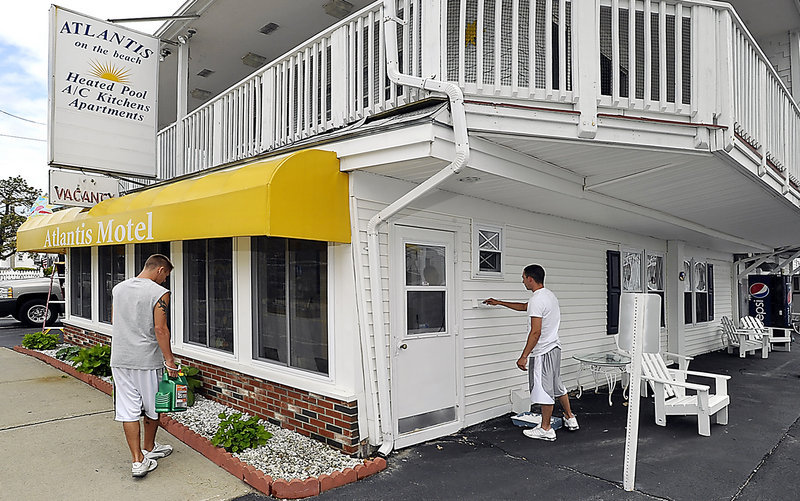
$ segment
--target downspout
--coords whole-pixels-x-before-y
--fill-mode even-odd
[[[386,207],[370,219],[367,226],[368,264],[372,306],[372,315],[378,385],[378,413],[381,436],[380,454],[386,455],[392,451],[394,444],[393,420],[389,392],[389,373],[385,349],[387,342],[384,322],[383,295],[381,280],[379,236],[378,226],[427,193],[431,191],[451,176],[460,172],[469,159],[469,146],[463,93],[457,85],[427,78],[422,78],[400,73],[398,63],[397,29],[396,4],[395,0],[384,0],[385,43],[386,47],[387,75],[393,83],[446,94],[449,100],[455,139],[455,158],[450,164]]]

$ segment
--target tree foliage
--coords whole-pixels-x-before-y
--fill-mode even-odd
[[[42,192],[31,186],[20,176],[4,178],[0,180],[0,259],[5,259],[16,253],[16,233],[19,227],[25,220],[27,211]]]

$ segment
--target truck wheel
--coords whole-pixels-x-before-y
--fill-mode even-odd
[[[45,300],[39,299],[32,299],[23,304],[19,311],[19,319],[25,324],[29,326],[41,326],[47,314],[47,320],[46,325],[52,325],[56,322],[57,315],[52,308],[46,309],[45,304]]]

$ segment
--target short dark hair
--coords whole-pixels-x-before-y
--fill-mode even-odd
[[[154,254],[149,256],[145,262],[144,267],[146,269],[152,269],[162,267],[166,268],[168,271],[172,271],[174,267],[169,258],[162,254]]]
[[[527,277],[534,278],[534,281],[540,284],[544,284],[545,275],[545,271],[543,267],[537,264],[532,264],[525,267],[523,273]]]

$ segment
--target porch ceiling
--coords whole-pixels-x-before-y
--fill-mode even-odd
[[[200,18],[189,21],[178,21],[165,24],[157,33],[163,38],[175,40],[178,34],[185,34],[189,28],[197,30],[188,43],[190,49],[188,90],[200,89],[209,91],[215,96],[254,72],[256,68],[243,64],[241,58],[249,52],[264,56],[268,62],[276,59],[291,49],[337,23],[341,20],[328,14],[323,7],[327,1],[293,0],[193,0],[188,2],[175,14],[201,14]],[[161,63],[159,81],[159,126],[163,127],[176,120],[177,47],[169,47],[172,54]],[[353,14],[375,0],[348,0],[353,6]],[[194,110],[208,99],[198,99],[189,95],[188,100],[188,111]],[[258,31],[269,23],[276,23],[278,28],[266,35]],[[199,76],[198,72],[205,69],[213,70],[212,74],[206,77]]]
[[[443,184],[442,189],[510,206],[665,239],[682,240],[710,248],[730,252],[744,252],[800,244],[800,211],[753,175],[710,153],[670,151],[614,146],[578,141],[550,141],[537,138],[504,137],[482,134],[480,138],[511,149],[515,162],[528,158],[530,166],[535,166],[527,176],[515,176],[479,153],[481,140],[476,138],[469,167]],[[371,172],[419,183],[448,163],[443,159],[370,167]],[[537,177],[551,177],[556,182],[538,183]],[[477,182],[463,182],[467,177],[479,177]]]

